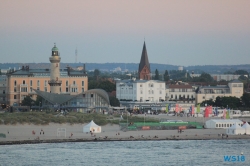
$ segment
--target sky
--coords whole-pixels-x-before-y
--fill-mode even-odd
[[[151,63],[169,64],[182,66],[201,65],[227,65],[250,64],[250,0],[211,0],[207,1],[197,0],[107,0],[44,0],[40,1],[28,0],[0,0],[0,63],[38,63],[42,62],[49,63],[49,58],[51,55],[51,50],[55,42],[60,52],[61,62],[68,63],[139,63],[141,56],[144,40],[146,43],[149,61]],[[74,53],[77,47],[77,59]]]

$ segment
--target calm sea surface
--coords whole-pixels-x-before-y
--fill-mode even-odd
[[[8,145],[0,146],[0,166],[13,165],[21,165],[25,166],[30,165],[50,165],[54,166],[73,165],[93,166],[97,165],[106,166],[147,166],[176,165],[184,165],[182,166],[191,165],[211,166],[230,165],[250,165],[250,140],[205,140],[201,141],[188,140],[186,141],[137,141],[93,142],[71,143],[60,143],[40,144]],[[237,156],[241,154],[242,151],[247,161],[241,162],[224,162],[224,155],[233,155]]]

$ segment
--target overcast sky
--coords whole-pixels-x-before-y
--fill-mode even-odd
[[[144,40],[145,38],[150,63],[157,63],[187,66],[194,65],[211,65],[250,64],[250,0],[154,0],[39,0],[0,0],[0,63],[10,62],[27,63],[49,62],[50,53],[55,41],[62,59],[61,62],[68,63],[75,63],[75,52],[76,46],[78,51],[77,62],[86,63],[107,63],[105,62],[139,63]]]

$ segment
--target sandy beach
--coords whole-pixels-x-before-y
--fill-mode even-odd
[[[18,124],[16,125],[0,125],[0,133],[6,134],[6,138],[0,138],[0,145],[9,144],[34,143],[60,142],[73,142],[96,141],[117,141],[121,140],[125,141],[146,140],[197,140],[220,139],[250,139],[250,135],[231,135],[222,137],[220,134],[225,134],[227,129],[187,129],[180,133],[176,130],[149,130],[127,131],[121,131],[119,125],[109,125],[102,126],[102,131],[103,132],[91,135],[90,133],[83,133],[83,127],[87,124],[76,124],[72,125],[68,124],[59,124],[51,123],[48,125]],[[66,138],[64,133],[61,133],[58,137],[57,132],[58,128],[66,128]]]

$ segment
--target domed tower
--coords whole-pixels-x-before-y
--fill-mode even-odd
[[[60,88],[62,81],[60,79],[60,63],[61,57],[60,59],[58,48],[57,49],[56,44],[54,44],[54,47],[52,49],[52,54],[50,58],[49,59],[51,63],[50,74],[50,81],[48,81],[48,82],[50,86],[50,91],[51,93],[55,93],[60,94]]]

